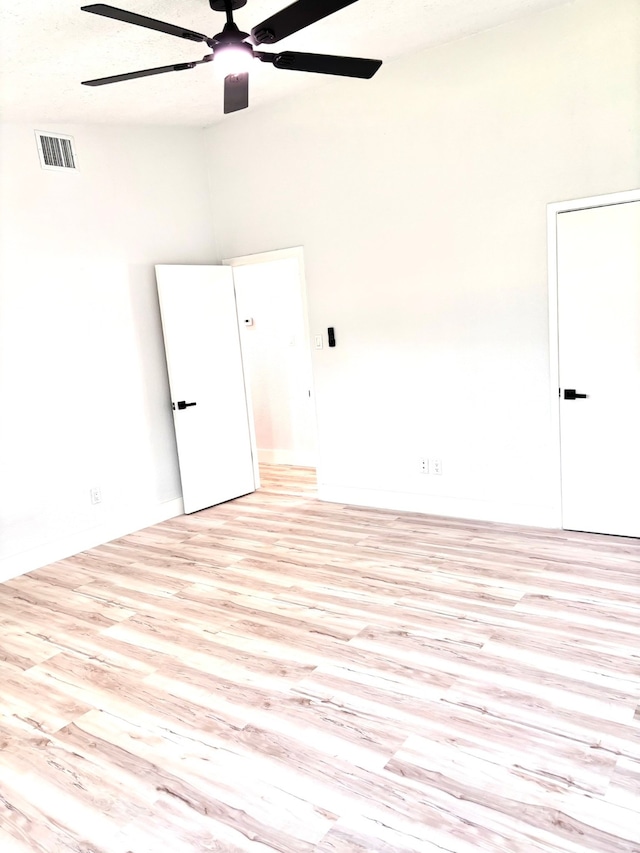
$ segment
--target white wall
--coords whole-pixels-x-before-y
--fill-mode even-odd
[[[74,135],[80,174],[65,174],[41,170],[32,125],[3,125],[0,143],[0,275],[0,400],[0,580],[180,512],[181,496],[153,269],[153,263],[209,262],[213,253],[212,216],[203,168],[202,132],[195,130],[94,127],[37,127]],[[102,505],[91,506],[88,490],[95,485],[102,489]]]
[[[216,205],[226,212],[217,225],[218,250],[222,258],[304,244],[312,335],[335,325],[338,346],[313,353],[319,427],[319,476],[322,497],[456,515],[554,525],[559,523],[550,410],[546,258],[546,204],[558,200],[628,189],[640,184],[640,8],[635,0],[578,0],[561,7],[386,66],[372,81],[328,80],[304,95],[231,117],[207,132],[210,174],[216,188]],[[441,457],[443,477],[417,474],[418,457]]]
[[[313,402],[310,395],[311,385],[309,350],[306,332],[298,261],[295,257],[261,263],[234,266],[234,279],[245,369],[249,384],[259,461],[264,463],[310,466],[316,465],[315,428]],[[254,325],[243,325],[244,318],[251,318]]]

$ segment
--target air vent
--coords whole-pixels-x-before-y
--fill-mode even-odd
[[[39,155],[42,168],[60,171],[77,171],[76,161],[72,137],[38,131],[35,131]]]

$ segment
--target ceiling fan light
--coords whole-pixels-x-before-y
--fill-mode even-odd
[[[214,67],[217,75],[224,78],[230,75],[236,76],[240,74],[247,73],[250,69],[254,55],[251,46],[244,43],[237,44],[223,44],[215,46],[214,51]]]

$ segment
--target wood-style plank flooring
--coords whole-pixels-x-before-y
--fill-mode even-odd
[[[265,471],[265,488],[252,495],[191,516],[176,518],[0,585],[0,853],[240,853],[425,853],[493,851],[512,853],[640,852],[640,545],[636,540],[477,523],[320,503],[314,497],[311,471],[273,468]]]

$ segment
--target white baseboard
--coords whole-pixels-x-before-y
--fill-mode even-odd
[[[314,453],[305,451],[278,449],[258,449],[258,457],[259,463],[269,465],[287,465],[303,467],[315,467],[316,463],[316,458]]]
[[[556,529],[561,528],[559,512],[550,507],[501,502],[461,499],[444,496],[423,495],[414,493],[392,492],[341,486],[318,485],[318,498],[323,501],[369,507],[455,518]]]
[[[184,510],[182,497],[155,506],[131,510],[112,518],[103,524],[87,529],[68,537],[50,542],[0,560],[0,583],[107,542],[152,525],[183,514]]]

